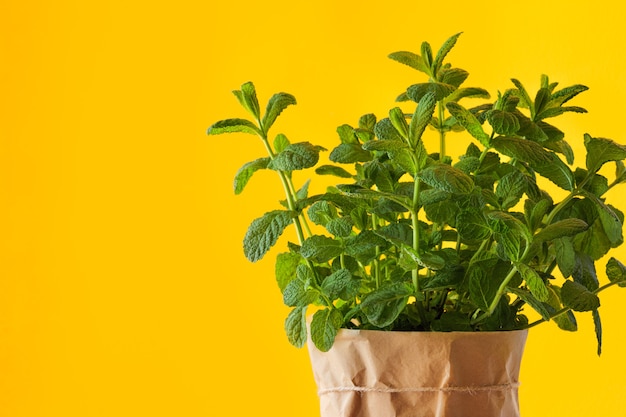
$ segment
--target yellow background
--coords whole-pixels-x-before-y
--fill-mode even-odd
[[[575,101],[591,113],[564,117],[559,125],[579,149],[584,131],[626,143],[623,102],[626,97],[624,7],[613,1],[433,2],[397,0],[380,2],[208,1],[165,1],[1,0],[0,5],[0,385],[0,417],[225,416],[317,416],[317,399],[306,352],[289,346],[281,328],[287,312],[273,279],[273,253],[254,266],[242,256],[241,241],[250,220],[276,207],[281,191],[273,175],[260,173],[241,196],[232,196],[232,177],[241,164],[264,154],[260,143],[250,136],[205,137],[205,129],[216,120],[244,115],[230,92],[249,79],[256,83],[261,101],[278,91],[294,93],[300,104],[286,111],[275,127],[295,141],[309,140],[331,148],[336,142],[335,128],[371,111],[383,117],[397,94],[420,75],[385,58],[388,52],[417,49],[427,39],[436,49],[450,34],[464,32],[449,61],[471,73],[468,85],[480,85],[493,92],[510,87],[509,78],[516,77],[535,90],[542,72],[565,86],[581,82],[592,88]],[[603,299],[605,350],[597,359],[590,316],[581,316],[579,333],[563,333],[550,323],[531,330],[522,371],[521,406],[524,417],[622,417],[626,403],[624,291],[614,290]],[[616,189],[608,196],[625,211],[624,189]],[[626,260],[626,249],[613,252]]]

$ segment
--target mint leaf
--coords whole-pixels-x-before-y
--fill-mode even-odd
[[[242,166],[237,172],[235,176],[234,183],[234,193],[237,195],[243,191],[249,180],[256,171],[267,168],[271,158],[265,157],[247,163]]]
[[[275,138],[273,143],[275,152],[280,153],[284,150],[290,145],[290,141],[289,140],[284,134],[278,134]]]
[[[519,120],[514,113],[504,111],[502,110],[494,109],[487,112],[487,119],[489,123],[493,128],[496,133],[503,135],[511,135],[516,133],[520,128],[520,124]]]
[[[316,168],[315,173],[319,175],[330,175],[342,178],[351,178],[352,174],[347,171],[344,168],[332,165],[323,165]]]
[[[534,236],[534,242],[550,241],[562,237],[570,237],[587,230],[589,226],[585,221],[575,218],[568,218],[551,224],[547,226]]]
[[[261,124],[265,132],[268,132],[270,128],[274,123],[276,119],[282,112],[286,108],[290,105],[296,105],[296,100],[294,96],[290,94],[284,93],[277,93],[272,96],[269,101],[263,118]]]
[[[598,171],[606,162],[613,161],[619,161],[626,158],[626,146],[617,143],[609,139],[592,137],[588,134],[584,134],[584,144],[587,151],[586,162],[587,170],[594,173]]]
[[[349,164],[359,162],[366,162],[372,160],[372,155],[367,151],[362,148],[361,145],[355,144],[342,143],[335,148],[330,154],[329,158],[332,162],[339,163],[345,163]]]
[[[436,106],[436,101],[435,94],[429,92],[421,98],[412,118],[410,123],[408,136],[411,143],[415,146],[421,138],[424,131],[429,124]]]
[[[574,281],[566,280],[561,289],[561,298],[564,305],[575,311],[581,312],[597,310],[600,306],[600,301],[597,295],[589,291],[582,285]]]
[[[388,57],[393,60],[429,75],[430,75],[430,69],[421,56],[412,52],[404,51],[397,52],[391,53]]]
[[[313,316],[311,324],[311,339],[318,349],[323,352],[329,351],[333,344],[338,331],[343,323],[343,318],[340,312],[333,308],[327,308],[322,310],[318,310]]]
[[[504,277],[501,279],[491,276],[480,266],[473,266],[468,270],[469,278],[469,283],[470,299],[475,303],[477,307],[484,311],[488,311],[497,294],[500,285]]]
[[[451,114],[458,122],[462,126],[466,129],[468,133],[480,142],[483,146],[488,147],[490,146],[490,137],[483,129],[481,124],[473,114],[462,106],[454,102],[450,102],[445,105],[446,107]]]
[[[578,328],[577,323],[575,316],[570,309],[563,314],[558,315],[552,318],[559,328],[566,331],[577,331]],[[560,288],[549,285],[548,288],[549,292],[549,296],[548,303],[551,308],[554,312],[561,310],[562,306],[560,298]]]
[[[486,90],[481,88],[471,87],[466,88],[459,88],[452,93],[446,97],[445,102],[457,102],[464,98],[482,98],[486,99],[490,98],[490,93]]]
[[[311,286],[311,282],[315,279],[312,271],[308,266],[301,264],[297,266],[296,273],[296,279],[294,279],[288,283],[283,291],[283,300],[284,304],[290,307],[305,307],[316,302],[320,296],[320,292]]]
[[[373,140],[363,144],[363,149],[369,151],[378,151],[391,152],[403,150],[408,150],[409,148],[408,144],[404,142],[397,140]]]
[[[256,120],[260,120],[260,109],[258,101],[254,84],[251,82],[247,82],[242,85],[240,90],[233,91],[240,103],[245,109],[253,115]]]
[[[207,129],[207,135],[215,135],[227,133],[244,133],[256,135],[261,135],[261,133],[257,126],[251,122],[247,120],[238,118],[233,118],[216,122]]]
[[[360,285],[359,280],[353,277],[349,270],[341,268],[330,275],[326,277],[322,283],[322,291],[331,299],[335,299],[340,298],[347,301],[354,298],[358,293]]]
[[[454,194],[469,194],[474,188],[474,183],[471,177],[466,174],[462,171],[445,164],[439,164],[427,168],[421,171],[418,175],[421,180],[432,187]]]
[[[275,170],[286,171],[302,170],[314,166],[319,160],[319,152],[326,149],[320,146],[313,145],[307,142],[303,142],[299,143],[295,143],[288,146],[280,153],[276,155],[274,159],[268,164],[268,168]]]
[[[437,74],[441,68],[443,61],[454,46],[461,33],[457,33],[457,34],[450,36],[441,46],[437,52],[437,56],[436,56],[432,66],[434,74]]]
[[[433,94],[437,102],[444,99],[451,94],[456,90],[456,86],[437,82],[429,82],[425,83],[421,83],[410,86],[407,90],[407,96],[412,100],[418,104],[426,94]]]
[[[407,123],[405,118],[404,113],[400,108],[396,107],[391,109],[389,113],[389,119],[396,130],[403,138],[408,139],[409,135],[409,127]]]
[[[547,287],[543,280],[535,270],[527,265],[522,263],[516,264],[516,268],[520,273],[526,284],[529,289],[534,297],[538,300],[543,302],[548,300],[549,296]]]
[[[525,175],[518,170],[514,170],[502,177],[498,182],[495,192],[496,196],[502,201],[500,205],[503,210],[511,208],[517,204],[523,195],[527,188],[528,183]]]
[[[620,261],[613,257],[611,257],[606,265],[606,272],[608,279],[612,282],[616,282],[621,287],[626,287],[626,267]]]
[[[361,311],[365,314],[370,323],[379,328],[383,328],[393,323],[400,314],[406,305],[410,295],[412,295],[412,287],[407,284],[401,282],[397,282],[382,286],[378,289],[367,295],[360,304]]]
[[[284,253],[281,253],[277,255],[275,266],[275,274],[277,283],[282,293],[287,285],[296,278],[296,268],[301,263],[302,258],[299,254],[291,252]]]
[[[295,347],[300,348],[304,346],[307,339],[306,316],[306,307],[295,307],[289,314],[285,321],[284,327],[289,342]]]
[[[594,327],[597,341],[597,355],[600,356],[602,352],[602,327],[600,315],[598,310],[596,309],[592,311],[592,315],[594,323]]]
[[[276,242],[285,229],[291,222],[295,215],[292,211],[275,210],[264,214],[264,215],[256,219],[250,225],[244,238],[244,253],[247,259],[253,262],[259,261]]]
[[[571,239],[566,237],[564,238],[559,238],[554,240],[555,254],[558,267],[564,277],[567,278],[571,276],[576,266],[576,255],[574,247]]]
[[[304,258],[313,260],[314,261],[320,263],[326,262],[340,255],[343,251],[343,247],[341,242],[329,237],[321,235],[314,235],[304,241],[300,251],[300,253]]]
[[[551,319],[551,314],[546,305],[530,292],[519,288],[510,288],[509,286],[508,291],[514,294],[526,303],[531,306],[534,310],[538,312],[542,318],[547,321]]]

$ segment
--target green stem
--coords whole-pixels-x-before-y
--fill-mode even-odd
[[[413,231],[412,235],[413,241],[413,248],[418,255],[419,253],[419,242],[420,236],[419,231],[418,208],[418,204],[420,188],[420,181],[417,175],[414,179],[414,184],[413,207],[411,213],[412,227]],[[419,292],[418,271],[418,267],[412,270],[412,279],[416,294]]]
[[[444,117],[444,108],[443,101],[438,101],[438,113],[440,129],[438,129],[439,133],[440,143],[440,151],[439,160],[442,162],[446,154],[445,134],[445,130],[443,129]]]

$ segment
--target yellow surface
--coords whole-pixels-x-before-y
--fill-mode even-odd
[[[441,2],[240,1],[156,1],[4,0],[0,2],[0,417],[203,416],[317,416],[317,401],[306,352],[289,346],[281,330],[286,311],[273,279],[273,255],[252,266],[241,254],[241,239],[251,219],[275,207],[281,188],[269,174],[254,178],[242,196],[232,195],[232,177],[241,164],[263,154],[261,144],[247,136],[205,137],[205,128],[218,119],[243,115],[230,91],[253,79],[263,100],[280,90],[297,96],[299,105],[289,109],[275,127],[294,140],[309,140],[333,147],[336,127],[370,111],[384,116],[399,91],[415,79],[416,73],[385,58],[390,51],[417,50],[422,39],[436,46],[453,33],[464,32],[449,60],[472,73],[468,82],[494,91],[510,86],[508,79],[515,76],[534,89],[544,71],[564,86],[580,82],[592,88],[574,103],[588,108],[591,114],[566,116],[559,125],[571,132],[570,141],[580,145],[584,131],[626,143],[623,102],[626,97],[624,6],[603,1]],[[580,317],[581,332],[567,335],[549,324],[532,330],[523,364],[521,398],[524,417],[623,417],[626,391],[624,292],[614,291],[604,299],[605,350],[601,359],[596,357],[590,317]],[[626,207],[621,188],[611,195],[623,211]],[[614,253],[626,260],[625,249]]]

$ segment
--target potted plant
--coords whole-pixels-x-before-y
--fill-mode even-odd
[[[298,347],[309,343],[324,416],[355,415],[466,416],[519,415],[516,387],[521,355],[528,328],[550,320],[567,332],[577,330],[576,312],[588,312],[594,321],[600,354],[602,337],[599,293],[612,286],[626,286],[626,267],[613,257],[606,264],[606,279],[596,271],[596,262],[623,243],[623,214],[606,200],[606,193],[626,179],[626,147],[606,138],[584,135],[584,164],[574,166],[574,151],[552,119],[566,112],[586,113],[586,109],[568,103],[588,88],[580,84],[562,88],[542,75],[539,91],[532,94],[516,79],[492,100],[486,89],[464,86],[469,72],[445,62],[460,33],[447,39],[435,54],[428,42],[422,42],[420,54],[402,51],[388,57],[427,75],[425,80],[408,87],[384,119],[366,113],[355,126],[345,124],[336,129],[341,143],[329,153],[330,164],[318,165],[323,147],[306,142],[291,143],[284,134],[270,136],[270,128],[284,109],[297,102],[290,93],[273,94],[262,114],[253,83],[246,83],[233,94],[253,118],[221,120],[207,129],[210,135],[238,132],[259,136],[268,154],[243,166],[235,175],[235,193],[241,193],[255,172],[264,169],[276,171],[286,195],[280,206],[253,221],[244,239],[244,253],[252,263],[261,259],[291,224],[298,239],[276,258],[276,278],[286,305],[292,308],[284,324],[289,342]],[[323,194],[308,195],[308,182],[296,187],[291,173],[315,167],[315,175],[333,175],[339,180]],[[469,139],[463,155],[448,155],[445,141],[460,131]],[[423,140],[433,133],[438,140],[438,149],[428,149]],[[468,108],[469,99],[482,99],[482,104]],[[307,320],[308,308],[315,313]]]

